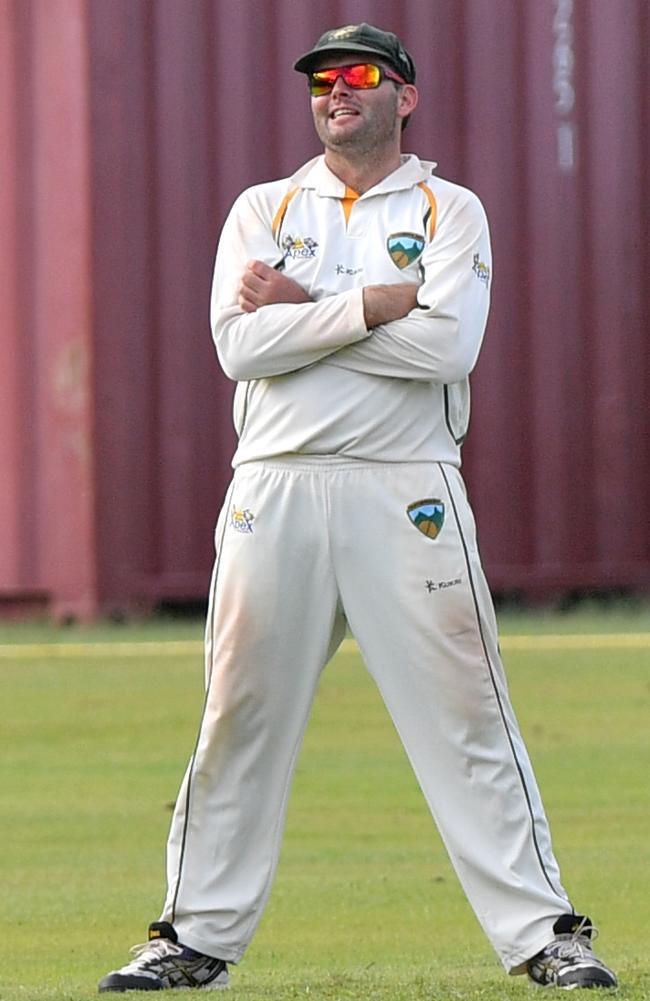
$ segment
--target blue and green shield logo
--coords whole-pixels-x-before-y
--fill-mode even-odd
[[[399,269],[403,269],[407,267],[419,258],[423,251],[425,245],[425,241],[424,237],[414,233],[407,232],[391,234],[387,239],[387,248],[390,256],[393,262]]]
[[[445,505],[440,499],[424,499],[413,502],[409,505],[406,512],[412,524],[423,534],[433,540],[437,538],[443,526],[445,515]]]

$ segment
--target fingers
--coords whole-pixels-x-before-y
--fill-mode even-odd
[[[274,268],[259,260],[251,260],[247,262],[246,269],[245,271],[262,279],[270,279],[276,272]]]
[[[248,262],[240,281],[238,292],[238,301],[241,308],[246,312],[253,312],[267,302],[268,290],[268,278],[267,271],[274,271],[262,262],[253,260]]]
[[[253,312],[262,306],[284,302],[298,303],[310,301],[310,297],[298,283],[261,261],[253,260],[247,263],[238,288],[238,303],[244,312]]]
[[[259,305],[254,299],[243,292],[240,292],[238,299],[238,303],[243,312],[250,313],[255,312],[259,307]]]
[[[261,296],[268,290],[269,280],[260,277],[251,271],[247,270],[243,274],[240,281],[240,288],[244,290],[251,295],[257,296]]]

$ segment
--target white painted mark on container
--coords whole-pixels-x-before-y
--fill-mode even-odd
[[[555,0],[555,10],[553,25],[554,42],[552,51],[554,106],[558,119],[556,131],[557,143],[557,161],[559,169],[564,173],[569,174],[574,172],[577,158],[577,127],[573,116],[576,102],[575,79],[574,75],[575,65],[575,35],[573,22],[574,0]]]

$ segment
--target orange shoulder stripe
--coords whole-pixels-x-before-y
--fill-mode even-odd
[[[418,187],[423,190],[429,203],[430,211],[428,222],[428,236],[430,242],[435,234],[437,219],[437,202],[434,194],[424,181],[418,182]]]
[[[272,229],[273,237],[276,238],[282,225],[286,212],[291,201],[300,189],[296,187],[289,190],[284,197],[273,220]]]

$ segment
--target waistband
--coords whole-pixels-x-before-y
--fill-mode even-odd
[[[361,459],[337,455],[306,455],[294,453],[287,453],[263,459],[252,460],[235,466],[235,473],[247,470],[263,469],[283,471],[324,472],[330,472],[346,470],[371,470],[378,471],[392,469],[430,468],[434,466],[448,466],[448,464],[435,461],[406,461],[402,462]]]

